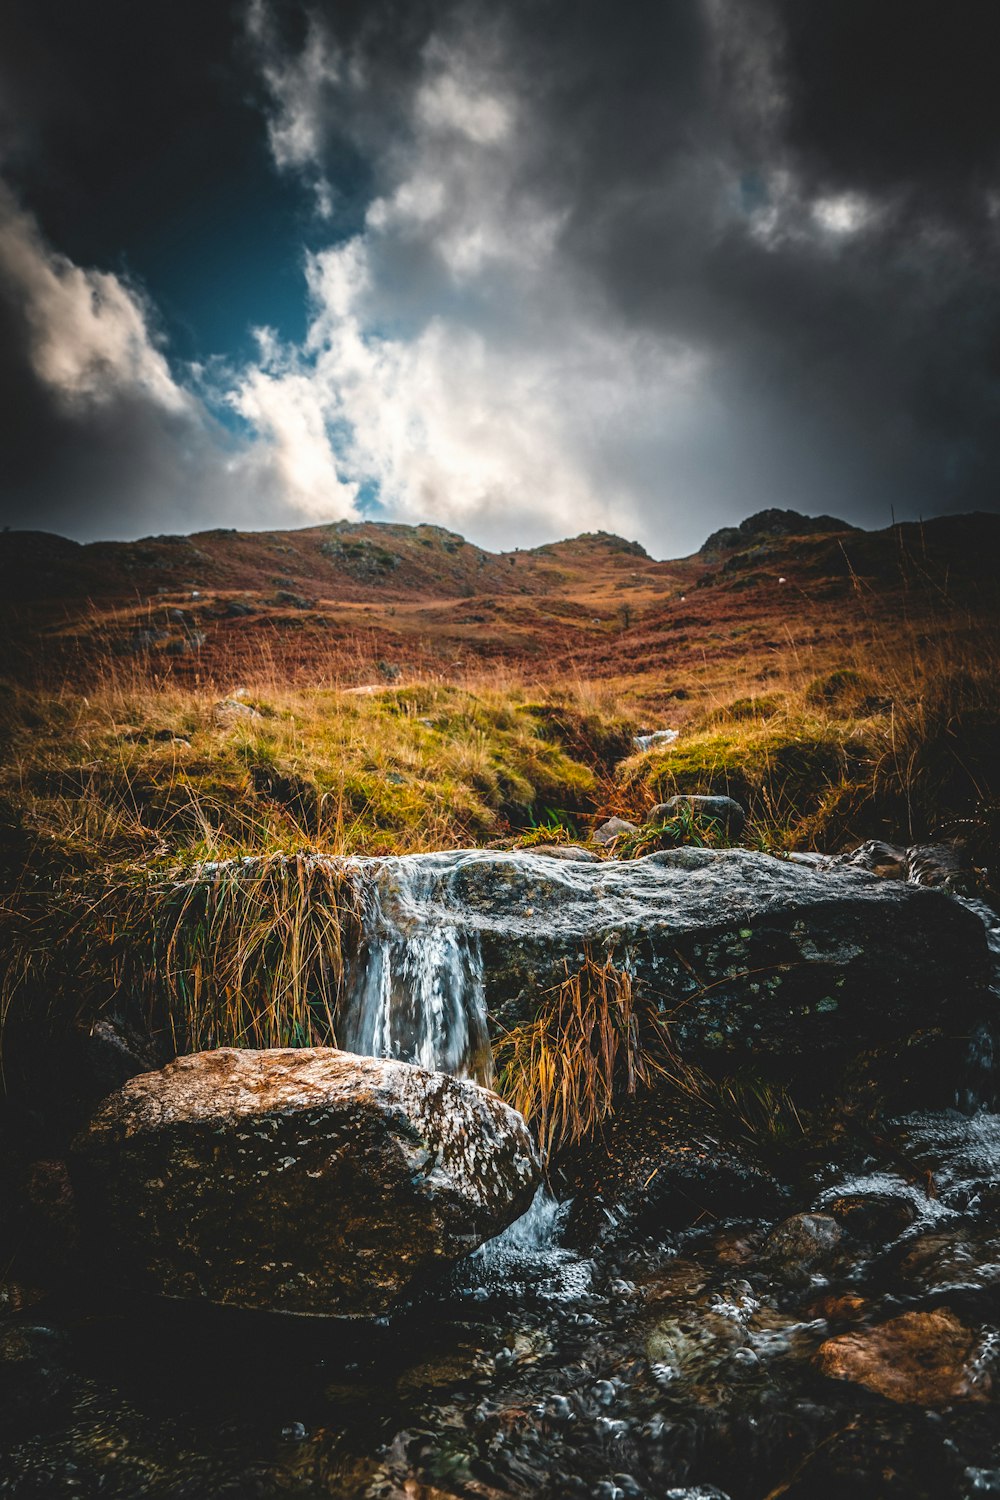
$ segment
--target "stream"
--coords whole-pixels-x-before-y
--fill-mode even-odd
[[[951,1107],[892,1116],[877,1141],[840,1137],[821,1155],[805,1152],[787,1167],[785,1213],[834,1214],[847,1229],[834,1243],[805,1248],[770,1237],[778,1216],[729,1218],[706,1211],[682,1228],[653,1235],[607,1232],[585,1253],[563,1243],[568,1207],[541,1188],[529,1213],[393,1316],[352,1324],[108,1297],[82,1284],[35,1309],[22,1333],[37,1345],[38,1405],[26,1429],[0,1430],[0,1496],[186,1500],[337,1496],[350,1500],[429,1500],[580,1496],[601,1500],[760,1500],[898,1496],[944,1500],[1000,1495],[1000,1425],[994,1391],[1000,1381],[1000,1115],[991,1111],[994,1072],[989,1037],[970,1039],[968,1083]],[[489,1082],[490,1058],[482,951],[474,924],[449,924],[440,893],[456,866],[427,855],[374,870],[366,889],[366,939],[350,977],[340,1040],[350,1050],[398,1058]],[[975,1334],[963,1398],[928,1409],[894,1402],[818,1370],[814,1356],[830,1336],[943,1307]],[[617,878],[605,866],[567,865],[558,878],[586,892]],[[995,917],[977,907],[988,923],[1000,973]]]

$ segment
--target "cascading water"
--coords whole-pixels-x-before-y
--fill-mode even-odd
[[[379,863],[367,871],[362,890],[364,936],[340,1020],[341,1041],[347,1049],[364,1055],[391,1057],[487,1084],[492,1081],[492,1058],[488,1031],[482,960],[478,935],[449,922],[441,907],[442,895],[447,899],[449,864],[446,856],[411,856]]]
[[[454,877],[470,855],[429,854],[378,862],[366,871],[361,893],[365,930],[338,1027],[344,1048],[365,1055],[395,1058],[491,1086],[493,1074],[481,947],[478,933],[458,924]],[[560,1209],[547,1186],[541,1186],[529,1211],[487,1248],[490,1265],[547,1254],[555,1242]],[[449,922],[449,907],[457,917]]]
[[[561,1207],[548,1198],[389,1318],[317,1328],[312,1320],[202,1322],[200,1310],[92,1306],[48,1313],[56,1327],[6,1324],[9,1351],[33,1341],[57,1379],[57,1395],[36,1420],[37,1387],[23,1380],[32,1407],[26,1431],[11,1438],[0,1402],[0,1494],[18,1500],[58,1491],[139,1499],[171,1494],[388,1500],[407,1495],[500,1495],[516,1500],[650,1500],[664,1496],[732,1500],[852,1494],[863,1500],[962,1500],[1000,1493],[995,1393],[1000,1389],[1000,1132],[988,1006],[982,1029],[972,1028],[965,1110],[933,1108],[882,1121],[880,1136],[836,1132],[822,1152],[780,1157],[782,1199],[705,1211],[676,1229],[631,1226],[624,1214],[587,1254],[560,1245]],[[364,920],[337,1027],[340,1044],[490,1081],[486,999],[503,1020],[503,974],[538,975],[534,994],[553,983],[546,952],[575,957],[590,934],[649,933],[666,912],[670,942],[699,897],[699,851],[685,852],[679,875],[659,863],[576,864],[525,853],[462,852],[351,863]],[[903,1316],[940,1317],[943,1311],[969,1333],[968,1386],[932,1412],[821,1374],[816,1361],[827,1340],[848,1338],[858,1348]],[[815,1264],[775,1228],[775,1216],[846,1216],[847,1229]],[[747,928],[755,862],[748,857],[727,886]],[[974,904],[999,959],[1000,930],[993,912]],[[683,891],[677,906],[666,899],[673,880]]]

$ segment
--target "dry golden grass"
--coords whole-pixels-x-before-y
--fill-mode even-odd
[[[559,1148],[587,1137],[613,1112],[616,1100],[668,1078],[680,1086],[684,1079],[664,1022],[653,1001],[636,992],[631,976],[608,959],[601,963],[588,954],[583,965],[542,997],[535,1017],[509,1030],[495,1049],[499,1092],[534,1126],[544,1158],[549,1159]]]
[[[766,848],[838,848],[875,835],[905,842],[938,835],[964,837],[995,888],[1000,824],[1000,637],[994,621],[969,621],[953,610],[930,635],[925,625],[873,626],[865,647],[791,647],[762,679],[759,658],[704,666],[699,695],[666,708],[652,723],[640,716],[636,684],[587,681],[528,688],[514,677],[386,684],[372,693],[288,685],[266,660],[256,663],[257,676],[185,687],[150,679],[135,661],[115,659],[89,690],[0,690],[0,941],[4,954],[0,1018],[53,1006],[93,1014],[124,989],[160,1005],[186,1046],[330,1037],[340,938],[352,921],[348,895],[325,870],[338,855],[400,853],[517,839],[533,842],[585,837],[591,821],[616,813],[642,823],[652,805],[675,792],[730,792],[751,812],[744,841]],[[586,991],[550,1010],[550,1031],[518,1037],[519,1055],[554,1057],[552,1035],[581,1046],[581,1007],[599,1004],[589,979]],[[629,1072],[631,1033],[607,991],[604,1041]],[[680,726],[680,739],[665,749],[629,755],[631,734],[665,722]],[[255,859],[239,878],[186,882],[185,871],[244,855]],[[570,1114],[547,1095],[545,1133],[553,1139],[572,1126],[574,1084],[559,1074]],[[588,1063],[598,1114],[610,1097],[605,1050]],[[215,712],[239,688],[244,711]]]

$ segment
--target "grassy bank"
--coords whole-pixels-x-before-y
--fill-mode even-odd
[[[160,1005],[181,1046],[330,1039],[329,997],[318,977],[339,943],[344,911],[316,886],[246,881],[177,911],[177,877],[205,862],[243,855],[401,853],[444,847],[588,838],[590,827],[612,813],[642,823],[653,805],[676,792],[725,792],[743,802],[750,816],[742,841],[761,848],[838,850],[872,835],[902,842],[959,836],[994,889],[1000,829],[1000,650],[995,632],[957,622],[933,639],[905,629],[842,654],[793,652],[766,668],[749,658],[727,678],[706,676],[701,690],[649,714],[658,693],[655,669],[636,679],[538,689],[512,681],[418,682],[359,690],[287,687],[271,678],[179,688],[118,668],[90,684],[41,693],[10,686],[1,691],[0,828],[3,868],[3,1017],[94,1016],[128,989],[150,1013]],[[675,744],[637,754],[632,736],[668,722],[681,730]]]

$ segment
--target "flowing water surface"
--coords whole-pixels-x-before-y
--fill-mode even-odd
[[[953,1110],[912,1114],[892,1122],[878,1143],[849,1143],[801,1168],[788,1209],[822,1211],[846,1196],[880,1203],[886,1221],[875,1236],[849,1236],[818,1266],[770,1261],[761,1249],[770,1223],[702,1216],[691,1228],[637,1240],[610,1224],[597,1249],[585,1256],[560,1243],[566,1209],[541,1189],[528,1215],[454,1271],[450,1280],[391,1317],[358,1323],[286,1318],[88,1298],[85,1289],[44,1310],[36,1331],[51,1376],[35,1422],[0,1443],[0,1496],[157,1497],[367,1497],[371,1500],[444,1500],[448,1497],[664,1497],[681,1500],[908,1496],[939,1500],[1000,1494],[1000,1408],[988,1390],[1000,1384],[1000,1116],[984,1107],[995,1082],[988,1036],[972,1039],[968,1087]],[[366,939],[351,978],[343,1045],[488,1080],[489,1050],[481,959],[474,933],[441,917],[442,859],[430,855],[373,875],[367,894]],[[911,1308],[953,1309],[977,1335],[969,1379],[976,1397],[936,1411],[898,1405],[817,1373],[812,1357],[830,1333],[875,1324]],[[583,866],[566,878],[594,880]]]

